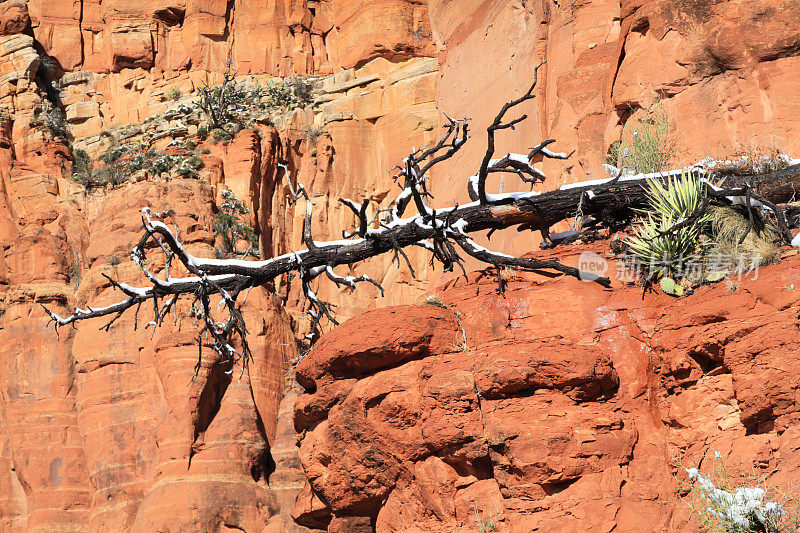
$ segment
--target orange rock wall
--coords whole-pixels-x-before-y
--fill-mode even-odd
[[[442,123],[443,116],[470,117],[472,138],[466,149],[433,172],[432,192],[440,206],[467,200],[465,177],[475,173],[485,148],[485,130],[502,104],[531,85],[534,65],[547,58],[540,72],[536,99],[519,109],[530,117],[513,131],[499,132],[496,152],[523,151],[544,139],[555,138],[557,149],[576,151],[571,160],[539,163],[550,179],[541,188],[550,190],[564,183],[606,176],[601,166],[612,143],[620,139],[625,125],[636,121],[657,100],[673,126],[674,164],[692,163],[709,156],[724,158],[746,150],[779,148],[794,155],[800,130],[796,109],[800,104],[792,67],[800,28],[788,21],[797,8],[794,2],[622,2],[598,0],[590,2],[429,2],[430,25],[439,60],[436,71],[419,78],[403,64],[377,59],[353,71],[343,71],[323,84],[338,93],[323,92],[321,103],[315,108],[314,127],[323,129],[322,143],[316,147],[295,143],[295,152],[284,152],[305,183],[327,176],[314,205],[321,205],[317,235],[336,237],[351,218],[347,209],[335,203],[339,196],[374,199],[374,208],[385,205],[384,194],[391,185],[384,174],[412,147],[436,138],[435,122]],[[384,263],[366,267],[367,273],[395,281],[389,296],[372,303],[372,296],[342,299],[344,317],[364,308],[416,300],[441,278],[427,266],[426,254],[414,251],[410,256],[419,280],[411,280],[405,266],[396,273]],[[511,234],[495,234],[490,246],[518,254],[539,247],[539,234]],[[410,77],[387,95],[384,82],[370,81],[372,74],[391,81],[402,75]],[[523,190],[512,178],[505,177],[504,190]],[[292,242],[299,242],[300,219],[295,217]],[[281,215],[268,223],[273,229],[285,223]],[[729,58],[714,66],[716,56]],[[498,177],[489,186],[500,187]],[[319,149],[328,151],[320,160]],[[731,35],[744,35],[731,42]]]
[[[98,196],[84,197],[69,180],[69,148],[46,134],[40,122],[49,89],[58,86],[70,129],[79,143],[107,129],[137,123],[172,106],[168,93],[177,88],[186,102],[196,88],[219,80],[230,58],[236,72],[260,81],[295,74],[323,76],[315,105],[241,133],[229,145],[210,147],[206,181],[230,188],[252,207],[264,254],[278,254],[299,246],[303,208],[287,204],[285,179],[276,164],[283,161],[312,194],[316,238],[338,238],[353,220],[337,198],[369,198],[377,209],[397,190],[387,173],[411,149],[433,141],[444,115],[473,118],[468,148],[434,172],[433,192],[439,205],[466,199],[465,177],[474,173],[482,156],[486,127],[501,105],[530,85],[533,67],[543,59],[536,100],[523,106],[530,120],[498,136],[498,151],[523,150],[547,138],[557,138],[556,148],[577,151],[568,163],[543,163],[551,189],[571,180],[600,177],[608,148],[657,96],[675,126],[676,163],[729,154],[749,146],[776,143],[793,156],[800,128],[795,70],[800,31],[795,1],[544,0],[158,0],[6,0],[0,6],[0,358],[0,528],[15,530],[89,529],[138,530],[230,527],[287,530],[288,503],[301,485],[288,419],[295,391],[279,406],[292,329],[302,330],[300,295],[281,280],[275,288],[288,313],[266,292],[251,294],[247,312],[259,356],[245,374],[230,380],[209,360],[194,381],[193,325],[188,315],[157,333],[131,333],[131,316],[99,334],[96,324],[83,325],[55,342],[38,303],[69,307],[112,298],[102,273],[136,276],[124,258],[137,232],[139,207],[169,203],[176,211],[175,224],[196,249],[211,253],[209,226],[215,194],[199,182],[141,182]],[[319,453],[328,444],[324,432],[306,437],[302,458],[316,492],[301,493],[299,511],[310,526],[329,523],[332,494],[351,497],[335,509],[331,530],[354,531],[379,512],[381,528],[390,531],[431,511],[446,526],[469,515],[475,502],[497,503],[511,524],[528,510],[530,495],[515,485],[535,478],[535,497],[552,490],[583,498],[582,486],[603,482],[603,496],[616,498],[602,514],[588,504],[580,512],[599,523],[647,510],[664,526],[684,523],[667,515],[670,494],[655,486],[668,477],[664,461],[647,477],[649,450],[657,459],[713,432],[717,418],[680,435],[624,388],[610,396],[575,400],[559,385],[534,405],[498,392],[498,435],[511,430],[503,408],[541,419],[546,401],[561,402],[566,417],[574,415],[574,400],[585,417],[609,416],[596,455],[612,471],[604,477],[575,459],[580,446],[552,455],[545,472],[536,473],[524,451],[497,452],[498,473],[489,477],[479,438],[463,454],[477,463],[461,471],[458,438],[433,414],[425,439],[410,443],[389,471],[397,480],[380,479],[368,487],[366,504],[339,490],[349,481],[340,464],[329,486]],[[788,413],[783,400],[749,390],[740,371],[730,378],[714,375],[696,385],[715,388],[713,399],[691,389],[657,408],[685,413],[707,408],[727,412],[722,423],[745,436]],[[341,320],[377,307],[414,302],[442,281],[423,252],[409,253],[418,278],[386,256],[356,267],[388,288],[384,298],[368,286],[351,295],[323,283],[316,293],[338,304]],[[469,381],[456,360],[451,389],[425,384],[423,417],[442,409],[474,429],[474,398],[458,396]],[[537,248],[539,236],[495,235],[492,246],[515,254]],[[616,380],[652,392],[640,367],[631,368],[611,354]],[[672,441],[636,440],[619,423],[631,408],[636,424]],[[442,445],[456,458],[445,466],[410,447]],[[454,482],[440,509],[426,509],[442,478]],[[550,506],[542,524],[559,523],[567,506]],[[618,487],[624,476],[642,480],[643,494]],[[267,456],[277,463],[274,483],[264,484]],[[724,436],[720,442],[734,451],[753,443]],[[669,353],[677,339],[652,340],[653,349]],[[559,368],[569,369],[574,353],[558,348]],[[408,398],[392,398],[385,412],[396,415]],[[632,311],[625,319],[647,328],[649,318]],[[348,447],[343,465],[367,461]],[[512,480],[517,464],[534,477]],[[393,499],[378,511],[374,502],[391,492]],[[537,446],[536,435],[523,433],[518,441]],[[400,509],[398,497],[419,506]],[[784,446],[769,435],[770,446]]]
[[[213,236],[208,231],[213,200],[209,185],[196,181],[129,184],[106,196],[85,197],[69,182],[22,169],[10,172],[11,204],[18,216],[17,234],[4,250],[3,300],[0,325],[4,342],[0,351],[2,452],[0,486],[0,524],[11,530],[51,531],[55,528],[70,530],[152,531],[166,528],[211,529],[224,525],[250,530],[288,531],[277,500],[282,484],[267,481],[274,469],[270,449],[276,438],[276,423],[288,359],[294,355],[292,324],[273,296],[261,289],[252,292],[243,310],[250,329],[254,361],[244,370],[238,368],[228,374],[205,345],[202,364],[196,376],[198,322],[189,315],[189,300],[154,333],[145,327],[153,311],[142,309],[134,332],[135,315],[124,316],[105,332],[92,323],[63,329],[58,340],[39,304],[46,304],[58,310],[120,299],[101,274],[133,280],[138,278],[136,265],[122,259],[139,232],[138,205],[174,209],[173,222],[183,228],[182,235],[194,253],[212,254]]]

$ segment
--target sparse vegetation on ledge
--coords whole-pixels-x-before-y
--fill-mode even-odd
[[[271,81],[265,86],[258,84],[245,84],[236,80],[231,62],[229,62],[222,84],[211,86],[207,85],[199,89],[199,99],[196,104],[206,118],[206,124],[209,131],[220,131],[231,136],[251,124],[268,109],[293,110],[310,104],[313,100],[312,84],[307,79],[297,76],[281,81]],[[216,138],[217,141],[222,142],[222,138]]]
[[[126,182],[137,173],[143,173],[142,177],[155,176],[199,178],[198,172],[204,165],[202,157],[197,153],[195,143],[189,139],[185,141],[174,141],[167,146],[167,151],[154,150],[147,142],[116,145],[109,149],[97,160],[93,160],[84,149],[74,150],[73,179],[88,189],[93,187],[116,186]]]

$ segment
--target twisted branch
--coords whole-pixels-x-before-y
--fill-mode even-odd
[[[369,200],[339,199],[356,216],[356,229],[351,232],[343,231],[344,240],[323,242],[314,240],[312,233],[312,202],[303,184],[292,182],[288,166],[282,163],[277,166],[284,172],[290,205],[305,198],[303,237],[305,248],[265,260],[221,259],[201,258],[188,253],[174,232],[146,208],[142,210],[143,234],[129,256],[143,272],[150,286],[135,287],[109,279],[112,287],[123,293],[126,299],[106,307],[77,309],[64,318],[47,309],[57,333],[60,327],[96,317],[115,314],[105,330],[129,309],[153,300],[154,318],[147,326],[159,327],[170,310],[174,310],[179,294],[194,295],[193,307],[203,320],[203,329],[198,333],[200,369],[203,337],[210,337],[212,349],[227,363],[250,358],[246,326],[237,301],[242,291],[271,282],[278,276],[299,277],[312,323],[310,341],[315,341],[322,318],[336,324],[332,305],[320,299],[312,288],[312,281],[324,274],[333,284],[352,290],[360,283],[370,283],[384,293],[379,283],[366,276],[341,276],[333,270],[340,265],[350,265],[390,252],[399,266],[401,256],[414,275],[411,263],[403,248],[418,246],[431,252],[431,264],[440,263],[447,272],[457,265],[466,273],[459,251],[499,269],[505,267],[526,270],[549,271],[590,280],[589,275],[555,261],[517,258],[482,248],[467,233],[521,226],[543,220],[537,192],[490,194],[485,191],[485,177],[492,172],[514,173],[531,186],[544,180],[545,175],[530,162],[536,157],[567,159],[571,154],[551,152],[547,147],[555,141],[547,140],[534,147],[528,154],[509,154],[494,160],[494,130],[512,128],[527,116],[503,123],[504,113],[532,97],[540,65],[535,68],[533,85],[523,96],[504,105],[489,129],[488,149],[477,174],[467,179],[468,191],[475,201],[469,204],[435,208],[427,203],[433,199],[427,188],[428,172],[438,164],[453,157],[469,141],[468,119],[455,120],[448,117],[443,137],[433,146],[412,151],[394,177],[402,189],[387,207],[368,215]],[[163,250],[164,266],[160,278],[146,266],[148,249]],[[211,296],[220,297],[218,308],[225,308],[227,319],[219,321],[214,318]],[[190,274],[186,277],[171,277],[172,262],[179,262]],[[412,201],[418,213],[402,218]],[[610,279],[597,277],[593,280],[605,287],[610,287]]]

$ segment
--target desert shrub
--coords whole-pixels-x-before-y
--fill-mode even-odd
[[[82,149],[77,149],[73,151],[73,163],[72,176],[74,180],[85,186],[93,179],[94,162],[86,151]]]
[[[213,222],[213,228],[215,235],[221,240],[221,245],[216,254],[223,257],[233,255],[246,255],[247,253],[258,256],[258,238],[253,228],[242,222],[240,217],[250,213],[249,209],[229,190],[223,190],[222,195],[224,203],[219,206],[219,210]],[[241,240],[248,242],[252,249],[246,252],[237,251],[236,244]]]
[[[101,187],[106,185],[117,186],[127,181],[129,175],[124,164],[120,162],[120,158],[127,150],[127,146],[122,146],[113,148],[104,154],[96,161],[91,158],[85,150],[77,149],[73,151],[73,170],[72,175],[73,179],[88,189],[95,187]]]
[[[616,167],[620,164],[620,158],[622,154],[622,144],[621,140],[616,140],[610,145],[606,159],[606,164]]]
[[[150,167],[153,173],[156,175],[167,172],[171,170],[175,167],[176,163],[176,158],[170,155],[162,154],[154,159]]]
[[[72,141],[72,136],[68,128],[65,111],[61,108],[55,108],[42,113],[43,117],[43,124],[54,137],[62,139],[68,143]]]
[[[168,93],[168,98],[174,101],[176,101],[180,99],[182,95],[182,94],[179,88],[172,88]]]
[[[296,76],[287,79],[281,82],[270,82],[265,89],[266,99],[266,105],[269,107],[277,107],[292,110],[307,105],[312,102],[313,98],[312,86],[309,80]]]
[[[212,142],[215,144],[221,143],[224,145],[228,143],[232,140],[233,136],[232,134],[225,130],[220,128],[213,131]]]
[[[176,171],[181,177],[188,178],[198,178],[199,176],[197,171],[203,167],[204,163],[202,157],[195,154],[193,154],[187,157],[179,157],[177,162]]]
[[[234,135],[243,128],[248,127],[266,108],[278,108],[290,110],[307,105],[313,101],[313,86],[307,79],[297,76],[279,82],[273,81],[266,86],[255,84],[237,83],[230,60],[223,81],[220,85],[200,87],[200,98],[196,105],[207,118],[206,128],[198,131],[198,136],[203,140],[209,131],[222,130],[230,135]],[[226,142],[219,134],[215,133],[214,142]]]
[[[616,166],[620,165],[621,155],[625,154],[624,167],[635,174],[644,173],[660,172],[667,169],[673,156],[674,150],[674,144],[671,135],[674,124],[668,117],[659,99],[649,108],[643,111],[643,115],[631,124],[626,124],[623,131],[622,140],[612,145],[608,158],[608,163]]]
[[[101,157],[102,161],[108,164],[112,164],[116,162],[125,154],[131,149],[131,145],[124,144],[123,145],[115,146],[106,151]]]
[[[84,150],[76,150],[74,155],[73,178],[87,187],[106,185],[116,186],[126,182],[137,171],[144,170],[154,176],[173,172],[184,178],[199,178],[198,170],[204,166],[202,157],[195,152],[193,142],[178,141],[171,144],[170,154],[152,149],[145,142],[134,145],[125,144],[111,147],[94,162]]]
[[[96,181],[100,184],[107,184],[112,186],[117,186],[126,182],[130,176],[125,170],[123,166],[115,164],[109,164],[98,169],[95,175],[96,177]]]
[[[797,531],[800,526],[800,504],[793,494],[771,488],[765,482],[754,475],[748,475],[736,477],[729,474],[718,452],[714,452],[710,469],[706,474],[697,468],[685,468],[689,476],[689,494],[687,502],[700,525],[712,533],[787,533]]]
[[[230,124],[246,125],[251,119],[261,100],[263,93],[263,88],[257,85],[249,89],[236,83],[231,75],[226,75],[225,81],[220,85],[200,88],[201,98],[197,105],[207,117],[209,129],[228,129]]]
[[[128,161],[128,170],[133,173],[144,168],[148,165],[148,159],[144,153],[137,153]]]

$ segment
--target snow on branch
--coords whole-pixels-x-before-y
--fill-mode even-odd
[[[148,326],[158,327],[170,310],[175,311],[179,295],[192,295],[204,323],[197,340],[201,348],[205,338],[210,339],[213,350],[226,362],[247,361],[250,357],[246,326],[240,310],[239,296],[251,288],[267,284],[282,275],[299,279],[312,323],[310,343],[318,337],[320,323],[324,318],[336,324],[332,305],[319,299],[310,283],[323,274],[331,283],[354,290],[357,283],[370,283],[383,292],[379,283],[366,276],[336,274],[335,267],[354,264],[390,252],[398,264],[403,260],[414,275],[404,248],[417,246],[431,252],[431,264],[440,263],[447,272],[458,266],[464,271],[462,253],[495,267],[553,272],[592,280],[590,275],[551,260],[523,259],[491,251],[477,244],[468,234],[485,230],[493,231],[511,227],[547,229],[547,219],[539,205],[539,192],[492,194],[486,192],[486,176],[490,173],[512,173],[531,186],[545,180],[544,174],[533,166],[532,159],[539,157],[566,159],[572,154],[549,151],[552,140],[547,140],[532,148],[528,154],[508,154],[494,159],[494,131],[511,128],[526,119],[526,114],[504,123],[504,116],[511,109],[532,98],[540,65],[534,69],[534,83],[524,95],[504,105],[488,129],[488,144],[484,158],[476,174],[465,181],[473,203],[434,208],[428,186],[430,169],[454,156],[469,140],[468,119],[457,120],[446,116],[443,136],[433,145],[413,150],[396,169],[395,181],[401,190],[386,206],[371,213],[369,200],[356,201],[344,198],[339,201],[353,212],[356,222],[354,231],[342,231],[343,240],[318,242],[312,235],[312,201],[305,187],[293,181],[287,165],[278,164],[286,179],[289,204],[305,199],[305,212],[302,236],[305,248],[264,260],[198,258],[187,251],[173,231],[146,208],[142,210],[142,236],[129,255],[148,279],[148,287],[135,287],[108,279],[125,296],[124,300],[106,307],[78,309],[64,318],[47,309],[55,329],[91,318],[114,315],[105,328],[133,307],[136,327],[141,304],[152,303],[153,317]],[[148,252],[164,253],[164,267],[158,276],[145,265],[152,264]],[[177,278],[172,276],[173,263],[179,263],[190,275]],[[611,286],[608,278],[596,277],[595,281],[605,287]],[[219,321],[213,317],[224,308],[225,318]],[[416,212],[403,218],[412,202]],[[220,298],[217,306],[212,305],[211,297]],[[202,358],[202,347],[197,365],[199,369]],[[498,275],[500,291],[504,285]]]

